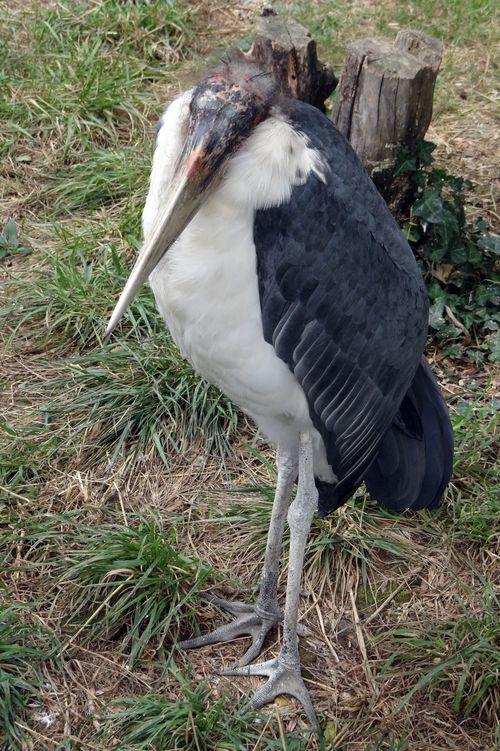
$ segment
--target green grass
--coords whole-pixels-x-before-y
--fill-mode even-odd
[[[419,678],[400,703],[400,708],[409,702],[416,693],[425,690],[435,697],[446,690],[450,691],[452,709],[458,715],[466,717],[473,713],[490,715],[494,719],[498,698],[498,678],[500,670],[500,653],[498,646],[500,639],[500,626],[498,620],[499,603],[492,586],[488,586],[484,594],[479,613],[471,613],[465,604],[461,603],[461,613],[454,618],[439,622],[429,619],[422,623],[411,624],[393,631],[388,638],[384,637],[385,648],[395,648],[389,662],[402,666],[407,675],[414,675]]]
[[[19,148],[19,138],[25,147],[41,138],[49,141],[61,160],[70,157],[73,162],[93,144],[112,145],[126,129],[128,138],[144,127],[144,86],[165,76],[169,68],[186,52],[189,32],[189,17],[180,3],[168,0],[139,3],[104,0],[90,4],[68,0],[47,11],[36,6],[25,12],[4,16],[2,23],[1,77],[5,90],[0,112],[7,123],[3,151]],[[29,52],[19,43],[25,33],[29,34]]]
[[[236,409],[218,391],[196,376],[172,345],[168,346],[164,337],[149,340],[147,344],[121,342],[69,361],[63,373],[48,385],[58,394],[44,408],[47,421],[69,419],[71,426],[69,434],[63,438],[63,446],[70,448],[76,444],[87,443],[94,458],[108,454],[116,458],[125,446],[130,453],[132,446],[141,456],[155,449],[168,467],[167,452],[178,453],[190,442],[203,442],[206,452],[217,451],[223,456],[227,451],[229,439],[234,431],[237,421]],[[85,440],[92,431],[92,442]]]
[[[498,522],[500,510],[500,492],[498,486],[498,473],[499,413],[494,404],[484,405],[465,400],[459,404],[454,417],[454,429],[456,442],[453,486],[451,495],[453,499],[451,519],[455,534],[467,543],[477,543],[492,551],[498,542],[499,535]]]
[[[492,43],[496,40],[493,20],[498,10],[494,0],[417,0],[411,3],[380,3],[355,7],[340,0],[291,0],[285,4],[292,14],[306,24],[321,46],[333,48],[334,63],[343,61],[345,52],[345,44],[376,32],[390,38],[395,36],[399,28],[411,27],[435,36],[452,45],[476,45],[480,43]]]
[[[37,465],[39,472],[56,455],[74,457],[85,443],[87,459],[97,462],[107,457],[115,458],[133,450],[138,458],[152,452],[159,454],[166,465],[168,452],[180,453],[189,441],[203,442],[206,450],[225,455],[237,425],[237,414],[230,402],[216,389],[203,382],[180,355],[157,316],[151,292],[144,288],[127,312],[117,335],[107,344],[103,339],[105,326],[127,276],[127,271],[115,241],[104,242],[96,226],[69,228],[62,223],[54,227],[56,251],[38,251],[38,265],[28,278],[21,269],[8,283],[9,300],[0,312],[5,317],[8,350],[23,345],[54,353],[44,383],[25,387],[25,425],[21,429],[0,421],[0,428],[8,440],[0,450],[0,478],[3,469],[11,475],[20,466]],[[72,357],[62,356],[72,347]]]
[[[397,518],[368,502],[366,496],[358,495],[349,502],[340,515],[333,515],[325,519],[314,518],[308,545],[308,553],[305,565],[306,575],[313,589],[318,589],[326,574],[335,567],[348,567],[349,561],[356,560],[365,572],[371,556],[385,554],[395,560],[410,558],[412,554],[408,539],[400,534],[400,522]],[[274,485],[236,489],[234,493],[235,500],[220,511],[216,496],[210,514],[204,506],[193,513],[193,523],[199,522],[202,526],[209,525],[224,531],[226,545],[228,539],[233,540],[235,545],[244,545],[248,557],[259,561],[263,559],[274,494]],[[289,534],[286,528],[283,541],[285,556],[289,541]],[[239,494],[245,496],[244,500],[238,501]],[[248,502],[249,495],[253,500]]]
[[[38,249],[38,267],[27,277],[22,270],[13,275],[8,285],[9,299],[0,313],[4,316],[8,327],[8,345],[16,344],[23,336],[46,350],[68,349],[68,345],[77,345],[82,350],[96,344],[102,344],[105,325],[127,276],[128,272],[117,246],[120,241],[120,232],[111,240],[111,233],[117,230],[108,225],[109,243],[102,227],[92,223],[85,227],[68,227],[64,222],[53,227],[55,250]],[[122,325],[122,331],[129,334],[131,329],[136,338],[150,334],[158,326],[152,296],[147,289],[143,289],[125,317],[129,327]]]
[[[380,29],[390,32],[391,24],[398,23],[402,28],[426,22],[425,32],[438,37],[455,45],[468,45],[493,41],[494,33],[492,26],[492,21],[498,8],[492,0],[446,0],[442,3],[435,0],[420,0],[410,4],[397,4],[390,8],[381,8],[377,15]]]
[[[193,631],[197,600],[196,596],[212,573],[209,568],[182,553],[174,520],[167,526],[162,526],[157,520],[132,517],[129,523],[87,523],[79,519],[79,512],[61,515],[47,514],[29,519],[12,515],[10,534],[2,537],[6,563],[5,571],[29,572],[41,575],[45,581],[42,594],[54,606],[63,606],[67,613],[62,624],[67,639],[63,651],[79,636],[79,643],[88,643],[104,638],[116,642],[125,654],[129,668],[133,667],[146,648],[154,652],[161,648],[163,655],[168,659],[180,633],[185,635]],[[22,544],[22,563],[13,562],[15,549]]]
[[[53,650],[50,635],[47,630],[43,629],[33,617],[27,605],[8,603],[0,604],[0,751],[12,751],[20,743],[23,736],[22,724],[25,718],[26,705],[37,695],[43,679],[40,668]]]
[[[153,644],[169,656],[181,629],[185,635],[193,631],[196,597],[210,573],[208,568],[180,553],[175,527],[163,531],[158,523],[145,521],[134,527],[116,524],[93,527],[85,526],[78,530],[78,536],[83,545],[68,552],[61,560],[62,570],[58,581],[62,592],[69,585],[71,601],[71,613],[66,626],[81,632],[85,640],[93,640],[104,636],[108,639],[118,639],[127,656],[127,665],[132,669],[147,647]]]
[[[23,383],[22,418],[0,420],[0,513],[7,532],[0,540],[7,565],[1,574],[8,579],[13,573],[23,581],[38,581],[46,618],[55,622],[61,638],[61,654],[72,654],[74,639],[79,646],[104,639],[124,654],[131,671],[146,651],[167,663],[179,633],[193,633],[196,594],[211,571],[185,555],[174,525],[167,532],[158,522],[130,517],[130,526],[116,521],[86,523],[79,512],[60,517],[46,512],[38,494],[45,481],[69,461],[100,462],[135,452],[138,460],[154,451],[168,464],[171,452],[180,452],[194,437],[224,454],[236,420],[234,409],[188,369],[158,322],[151,294],[145,289],[125,318],[111,343],[103,343],[103,331],[140,241],[140,210],[145,194],[152,147],[153,122],[164,103],[155,86],[169,82],[180,60],[190,53],[191,12],[174,0],[78,2],[67,0],[50,9],[36,6],[7,14],[1,19],[0,78],[0,111],[4,124],[1,154],[16,159],[37,187],[29,199],[50,232],[44,232],[28,263],[23,256],[32,249],[25,231],[10,220],[1,234],[1,257],[17,261],[8,271],[7,294],[2,302],[3,340],[10,353],[44,351],[46,376]],[[19,616],[9,609],[2,632],[1,668],[6,744],[25,736],[15,723],[40,685],[35,669],[43,654],[24,642],[37,631],[27,621],[19,631]],[[14,175],[16,191],[25,176]]]
[[[2,419],[0,423],[0,501],[10,498],[9,493],[20,491],[26,496],[37,496],[42,478],[41,466],[57,447],[57,439],[47,440],[46,432],[42,427],[36,428],[32,426],[27,428],[6,422]],[[40,443],[42,443],[44,450],[40,451]]]
[[[209,692],[203,684],[191,690],[184,682],[180,701],[174,702],[160,695],[148,694],[138,697],[124,697],[107,708],[107,712],[101,716],[102,728],[96,737],[106,744],[117,743],[112,747],[120,751],[210,751],[214,749],[231,751],[245,747],[256,747],[260,734],[259,725],[263,725],[263,719],[250,715],[238,716],[237,707],[229,706],[226,698],[214,702],[209,700]],[[264,737],[264,742],[258,745],[259,749],[276,748],[276,740]],[[290,750],[301,751],[305,745],[286,746]]]
[[[43,385],[41,394],[39,385],[33,389],[32,401],[26,411],[30,419],[29,426],[22,428],[0,423],[6,441],[0,453],[0,476],[19,477],[15,467],[35,467],[38,474],[49,469],[51,462],[78,458],[86,467],[106,460],[112,462],[125,455],[134,456],[136,463],[152,453],[158,455],[167,467],[170,463],[167,454],[178,454],[195,442],[207,452],[216,452],[223,458],[227,453],[238,422],[236,409],[219,391],[202,380],[193,372],[165,336],[147,340],[144,344],[123,340],[59,362],[55,375],[49,376]],[[43,397],[41,406],[35,399]]]
[[[49,215],[71,214],[82,209],[89,211],[99,207],[114,203],[121,199],[132,201],[134,197],[143,193],[149,175],[150,157],[149,149],[142,151],[135,144],[131,146],[123,146],[110,149],[96,149],[82,161],[67,166],[63,166],[48,176],[52,184],[48,186],[46,194],[52,205]]]
[[[24,123],[24,136],[17,133],[11,144],[14,149],[37,146],[35,142],[40,136],[51,152],[42,180],[36,201],[45,221],[70,215],[73,219],[53,225],[48,249],[39,243],[33,263],[17,265],[7,279],[7,296],[1,311],[8,348],[40,349],[52,354],[46,366],[49,375],[43,386],[26,384],[22,427],[1,421],[0,428],[6,441],[0,448],[0,475],[19,485],[23,478],[41,477],[52,461],[79,456],[82,444],[91,441],[84,455],[93,461],[115,458],[132,449],[138,457],[155,452],[168,464],[167,452],[179,452],[193,437],[224,455],[236,424],[235,411],[225,398],[194,376],[159,324],[151,294],[145,289],[131,307],[111,344],[103,344],[104,328],[128,273],[129,264],[140,243],[140,209],[145,195],[152,144],[149,107],[159,111],[161,104],[152,86],[171,74],[180,56],[188,53],[190,16],[181,5],[167,0],[139,3],[113,1],[106,3],[62,3],[50,11],[37,10],[11,16],[4,40],[3,77],[14,104],[26,106],[26,113],[6,112],[7,122]],[[21,55],[17,49],[21,34],[28,34],[31,53]],[[25,245],[23,231],[16,230],[16,249]],[[86,219],[74,220],[74,211],[87,211]],[[113,207],[112,217],[101,212],[107,206]]]

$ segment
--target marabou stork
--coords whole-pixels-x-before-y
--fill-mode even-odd
[[[235,619],[209,634],[180,643],[188,649],[249,635],[253,640],[237,665],[218,672],[230,675],[262,675],[268,678],[250,702],[256,709],[285,692],[301,701],[311,723],[316,724],[315,712],[300,672],[297,627],[300,582],[307,537],[314,512],[327,515],[346,501],[363,481],[372,497],[391,510],[435,508],[452,474],[453,435],[445,403],[423,354],[428,322],[428,303],[421,273],[402,233],[346,139],[320,111],[307,104],[280,96],[270,76],[242,61],[221,64],[171,103],[160,120],[148,195],[143,214],[144,244],[106,329],[109,334],[148,277],[159,309],[178,347],[196,371],[227,394],[257,425],[277,448],[278,479],[258,597],[254,605],[211,598]],[[290,555],[284,616],[277,603],[277,583],[281,542],[286,518],[290,528]],[[263,663],[249,664],[260,652],[267,632],[283,618],[283,643],[278,657]],[[296,498],[290,502],[296,481]]]

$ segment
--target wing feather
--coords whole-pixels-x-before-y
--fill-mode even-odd
[[[288,204],[257,212],[254,231],[264,336],[297,377],[307,398],[312,421],[323,437],[329,462],[338,479],[338,506],[361,482],[414,377],[425,342],[427,327],[427,298],[422,277],[407,242],[348,143],[323,114],[302,102],[291,104],[290,119],[329,165],[325,183],[312,173],[304,185],[296,187]],[[323,514],[333,509],[320,508]]]

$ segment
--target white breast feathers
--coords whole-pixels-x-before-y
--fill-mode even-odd
[[[279,113],[275,113],[257,127],[230,161],[222,182],[157,266],[149,279],[159,309],[176,343],[197,372],[217,386],[254,420],[274,443],[296,446],[299,430],[313,430],[304,393],[293,374],[264,339],[257,278],[253,226],[255,210],[281,204],[289,199],[294,186],[304,183],[312,170],[322,179],[325,170],[321,158]],[[190,91],[172,103],[163,116],[154,155],[150,189],[143,215],[144,236],[148,235],[168,190],[174,165],[182,144],[182,121],[189,105]],[[316,473],[324,479],[333,479],[319,434],[314,431]]]

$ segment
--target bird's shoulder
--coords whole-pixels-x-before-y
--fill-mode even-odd
[[[322,176],[311,173],[305,184],[294,188],[290,200],[280,206],[258,211],[255,218],[254,229],[261,294],[267,291],[269,296],[279,296],[287,300],[303,299],[312,315],[325,322],[338,313],[336,299],[356,306],[360,316],[371,308],[378,315],[366,316],[364,323],[368,332],[374,322],[387,317],[395,327],[414,314],[416,324],[425,321],[427,313],[427,297],[421,273],[406,239],[349,143],[328,118],[315,108],[297,100],[291,104],[288,116],[293,126],[303,133],[312,148],[318,151],[326,168]],[[323,304],[315,307],[314,302],[320,295]],[[275,320],[265,322],[273,327]]]
[[[274,217],[271,213],[268,218],[272,221],[280,214],[284,223],[298,216],[305,206],[317,221],[316,226],[321,235],[314,238],[320,243],[329,239],[327,234],[322,231],[326,224],[332,233],[346,231],[347,249],[365,241],[369,237],[385,252],[387,263],[415,278],[420,284],[421,275],[412,252],[401,230],[350,143],[338,130],[331,120],[315,107],[298,100],[289,100],[287,116],[293,127],[305,137],[309,145],[319,153],[325,168],[322,176],[312,173],[305,185],[295,189],[289,203],[278,207]]]

